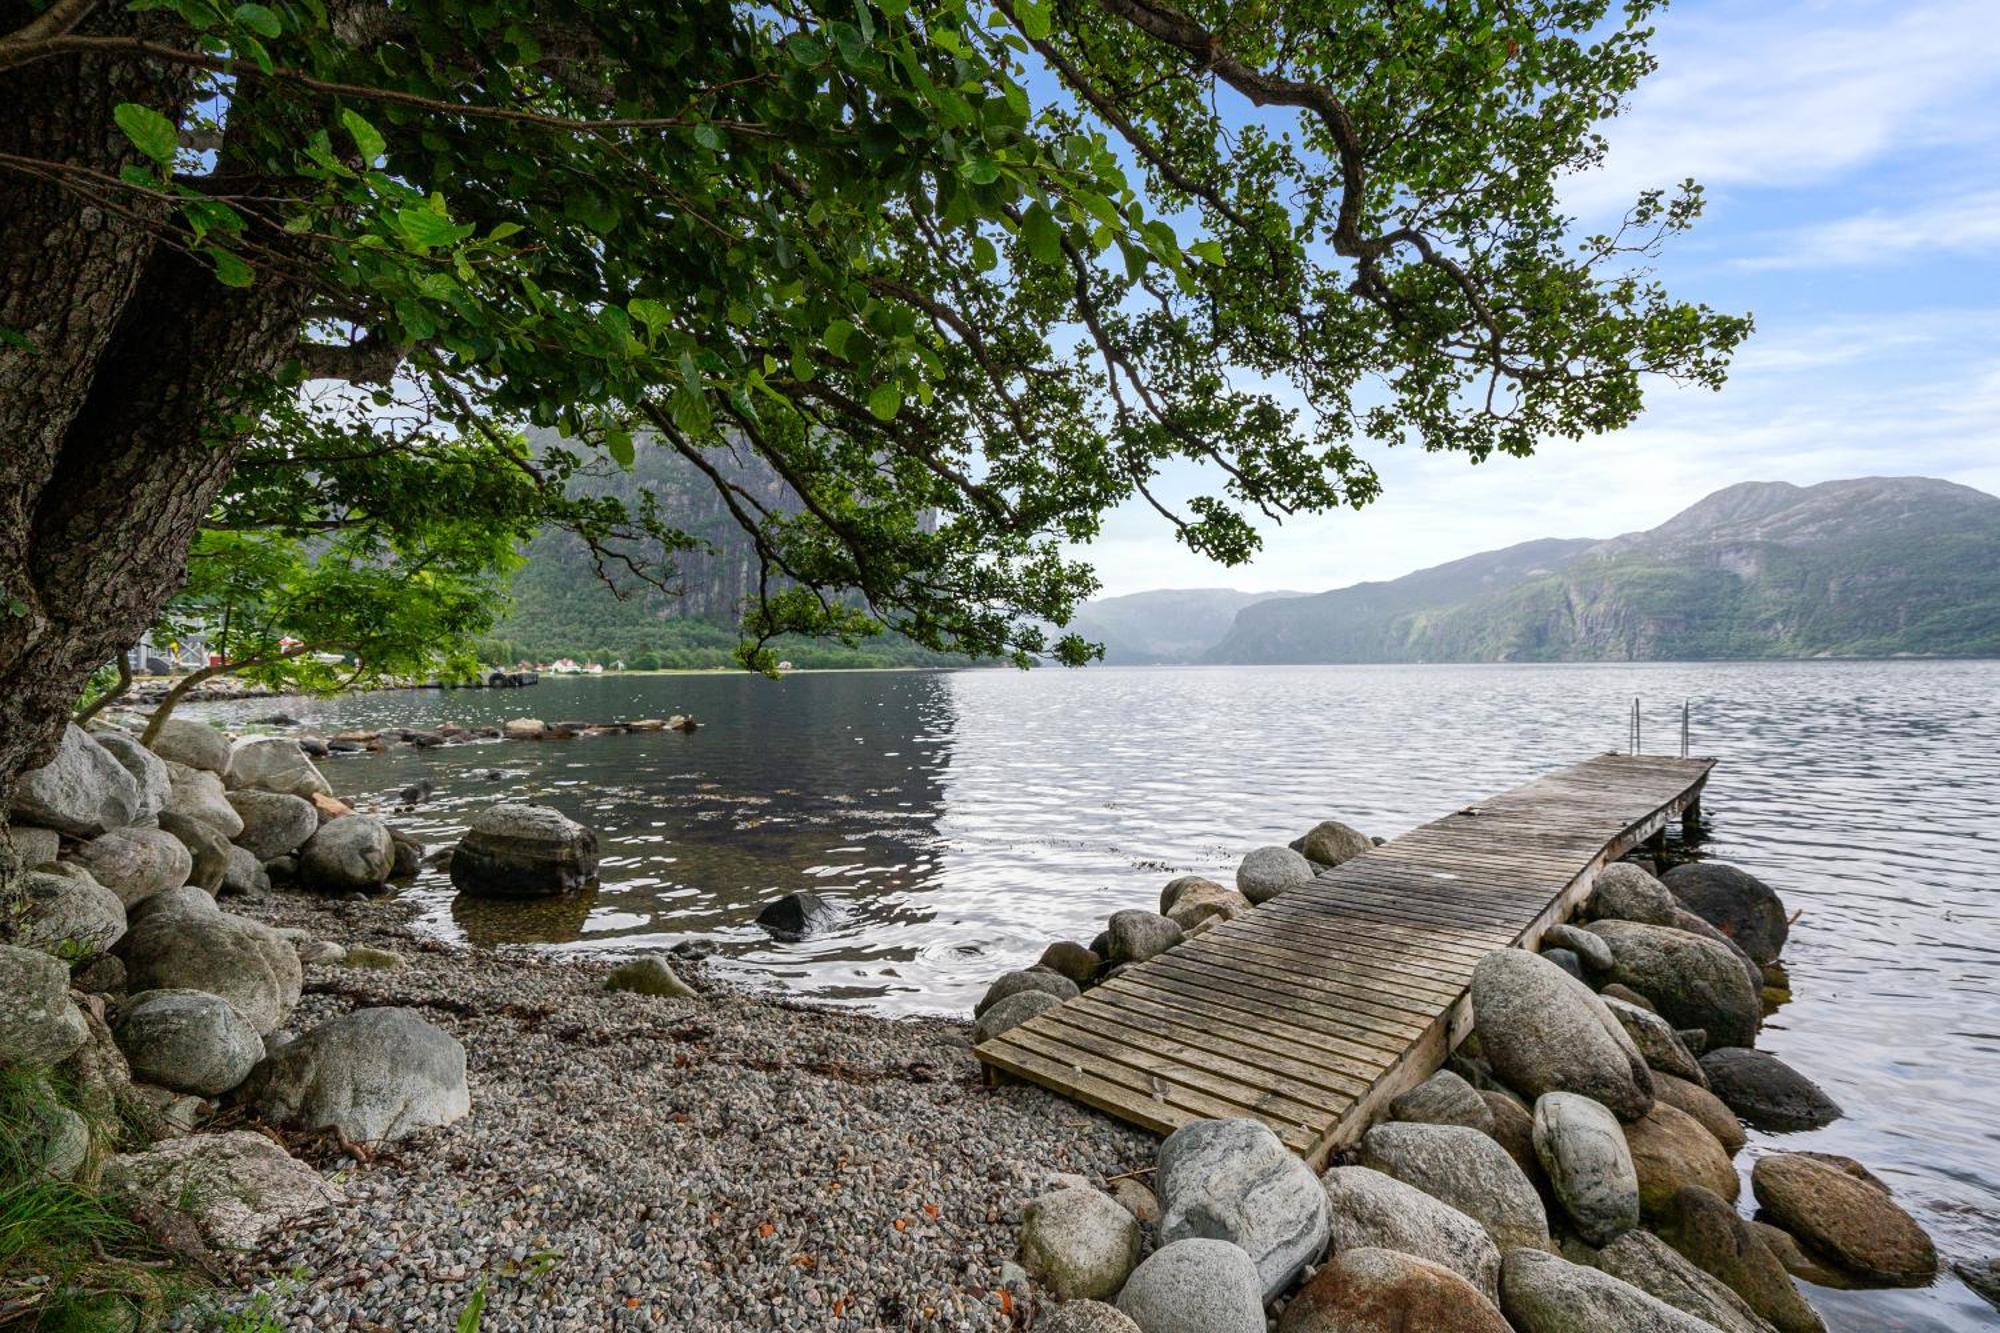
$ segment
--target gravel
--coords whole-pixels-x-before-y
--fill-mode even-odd
[[[1103,1178],[1151,1164],[1153,1139],[1028,1085],[983,1086],[963,1022],[884,1018],[726,990],[677,959],[700,999],[669,999],[605,992],[606,962],[451,947],[414,935],[394,901],[330,901],[274,893],[244,911],[343,944],[395,948],[409,965],[390,974],[311,964],[292,1032],[358,1006],[405,1004],[461,1039],[467,1049],[473,1114],[357,1161],[330,1147],[305,1155],[342,1185],[345,1204],[284,1234],[236,1272],[240,1284],[266,1292],[284,1326],[295,1330],[450,1330],[482,1282],[487,1296],[482,1331],[641,1329],[985,1330],[1021,1327],[1034,1311],[1026,1289],[1002,1290],[1023,1207],[1059,1171]]]

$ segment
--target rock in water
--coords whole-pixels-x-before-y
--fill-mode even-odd
[[[1643,1230],[1631,1230],[1598,1252],[1594,1266],[1725,1333],[1770,1333],[1771,1326],[1754,1312],[1735,1292],[1679,1254],[1658,1237]]]
[[[1648,1115],[1623,1127],[1638,1177],[1642,1211],[1650,1216],[1666,1208],[1680,1187],[1696,1184],[1730,1201],[1740,1194],[1740,1179],[1720,1143],[1694,1119],[1667,1102],[1657,1102]]]
[[[1071,941],[1056,941],[1047,946],[1034,966],[1061,975],[1080,987],[1093,980],[1103,962],[1102,958],[1081,944]]]
[[[1117,1307],[1148,1333],[1266,1333],[1258,1267],[1242,1249],[1221,1240],[1187,1239],[1164,1245],[1135,1269],[1118,1298]]]
[[[1588,928],[1606,941],[1615,957],[1610,978],[1647,996],[1658,1013],[1677,1028],[1703,1028],[1714,1045],[1752,1046],[1761,1017],[1761,1000],[1735,955],[1722,945],[1676,929],[1617,920],[1595,922]]]
[[[1167,904],[1161,912],[1184,931],[1189,931],[1204,921],[1214,918],[1229,920],[1249,910],[1252,905],[1244,895],[1208,880],[1192,877],[1184,877],[1171,883],[1162,897]]]
[[[606,976],[606,989],[615,992],[627,992],[663,998],[697,998],[699,994],[676,974],[667,960],[658,956],[647,956],[618,965]]]
[[[1352,1249],[1383,1248],[1418,1257],[1456,1272],[1489,1300],[1497,1300],[1501,1254],[1481,1223],[1409,1184],[1369,1167],[1353,1166],[1330,1169],[1320,1180],[1327,1199],[1331,1248],[1335,1254]]]
[[[1138,909],[1115,912],[1108,921],[1108,962],[1112,964],[1144,962],[1180,944],[1184,938],[1182,928],[1168,917]]]
[[[1476,1130],[1458,1126],[1387,1123],[1372,1127],[1362,1141],[1361,1164],[1392,1175],[1480,1222],[1502,1253],[1521,1247],[1548,1249],[1551,1244],[1544,1205],[1526,1174],[1497,1142]]]
[[[185,912],[157,912],[134,924],[121,946],[132,990],[179,989],[203,991],[226,998],[260,1035],[274,1031],[289,1016],[301,996],[302,973],[294,945],[264,924],[217,910]]]
[[[283,793],[308,798],[315,794],[331,795],[331,788],[295,739],[272,736],[245,736],[233,744],[226,778],[230,789],[253,789]]]
[[[985,1042],[1042,1013],[1057,1008],[1062,1002],[1049,993],[1038,991],[1025,991],[1010,996],[998,1002],[977,1017],[974,1024],[974,1039],[976,1043]]]
[[[1618,1121],[1607,1108],[1581,1095],[1551,1091],[1538,1099],[1534,1113],[1533,1144],[1555,1194],[1586,1244],[1603,1246],[1639,1225],[1640,1203],[1638,1175]]]
[[[454,852],[449,873],[455,887],[474,896],[524,898],[554,896],[580,889],[595,879],[600,861],[596,833],[548,806],[501,803],[475,817]],[[758,919],[760,924],[801,934],[809,927],[810,911],[799,912],[796,921],[772,925],[769,908]]]
[[[1237,889],[1253,904],[1262,904],[1287,890],[1311,882],[1316,872],[1314,866],[1300,853],[1288,847],[1268,846],[1255,849],[1245,856],[1236,873]]]
[[[52,955],[35,950],[0,944],[0,1008],[0,1066],[43,1068],[57,1064],[84,1044],[90,1033],[81,1014],[69,998],[69,970]]]
[[[1751,1309],[1783,1333],[1824,1333],[1825,1325],[1798,1290],[1782,1263],[1727,1201],[1705,1188],[1693,1186],[1679,1190],[1657,1222],[1659,1235],[1680,1254],[1733,1290]]]
[[[1579,914],[1587,921],[1622,920],[1655,925],[1672,925],[1679,905],[1671,892],[1658,879],[1631,863],[1615,862],[1601,869],[1593,883],[1592,892]]]
[[[1532,1098],[1551,1091],[1575,1092],[1602,1103],[1623,1121],[1643,1115],[1652,1106],[1652,1082],[1646,1062],[1604,1003],[1584,985],[1548,961],[1518,948],[1488,952],[1475,967],[1470,992],[1475,1023],[1485,1055],[1499,1079]]]
[[[1777,960],[1786,942],[1789,928],[1785,907],[1777,894],[1754,876],[1733,866],[1714,862],[1693,862],[1673,867],[1661,878],[1668,889],[1688,909],[1735,941],[1752,959],[1761,964]]]
[[[1292,847],[1316,866],[1330,868],[1337,866],[1372,849],[1374,844],[1368,836],[1337,820],[1325,820],[1316,825]]]
[[[800,891],[786,895],[767,904],[758,914],[755,922],[780,940],[800,940],[810,933],[831,913],[831,907],[818,895],[809,891]],[[456,883],[456,854],[453,869]]]
[[[1327,1199],[1312,1171],[1259,1120],[1232,1119],[1191,1121],[1170,1135],[1161,1147],[1156,1184],[1163,1210],[1159,1231],[1162,1242],[1196,1239],[1223,1240],[1238,1246],[1255,1261],[1265,1302],[1280,1294],[1305,1266],[1323,1254],[1328,1239]]]
[[[1522,1248],[1508,1253],[1503,1264],[1502,1292],[1504,1313],[1520,1333],[1691,1333],[1716,1333],[1710,1325],[1602,1271],[1570,1263],[1552,1254]]]
[[[270,1119],[308,1129],[333,1128],[351,1142],[377,1142],[401,1138],[425,1128],[450,1124],[470,1112],[464,1051],[458,1040],[407,1008],[370,1008],[329,1020],[265,1057],[243,1087],[242,1097]]]
[[[126,912],[118,896],[86,873],[64,874],[29,870],[23,875],[20,887],[20,915],[13,928],[14,942],[75,961],[108,951],[123,935],[127,927]]]
[[[141,745],[137,739],[124,731],[109,727],[89,733],[93,739],[118,761],[134,779],[139,795],[133,822],[142,822],[155,818],[163,808],[170,792],[170,775],[164,762],[157,754]]]
[[[261,1037],[227,1001],[218,996],[191,990],[155,990],[136,995],[114,1031],[134,1076],[176,1091],[211,1097],[227,1092],[242,1082],[265,1053]]]
[[[228,870],[231,843],[215,828],[202,821],[171,812],[163,812],[159,818],[160,829],[177,839],[189,853],[191,860],[188,881],[212,895],[217,893]]]
[[[1849,1272],[1869,1282],[1911,1286],[1927,1285],[1936,1276],[1937,1256],[1931,1237],[1877,1184],[1869,1183],[1816,1156],[1790,1153],[1760,1157],[1752,1173],[1753,1193],[1771,1220]]]
[[[1139,1260],[1141,1237],[1139,1225],[1128,1211],[1101,1191],[1085,1186],[1060,1189],[1031,1201],[1026,1209],[1020,1236],[1020,1258],[1025,1269],[1061,1300],[1115,1298]]]
[[[93,838],[133,823],[143,802],[139,784],[118,759],[78,725],[66,723],[55,755],[47,764],[20,774],[14,784],[10,815],[24,823],[51,828],[75,837]]]
[[[1656,1071],[1655,1082],[1656,1099],[1667,1102],[1694,1118],[1717,1139],[1727,1154],[1732,1156],[1743,1148],[1747,1140],[1742,1124],[1728,1106],[1705,1087]]]
[[[1804,1131],[1823,1127],[1842,1117],[1842,1109],[1818,1086],[1772,1055],[1750,1048],[1723,1047],[1709,1051],[1699,1060],[1710,1090],[1737,1115],[1757,1129],[1776,1132]]]
[[[1074,998],[1080,994],[1078,987],[1067,978],[1048,970],[1037,968],[1031,968],[1004,974],[992,983],[974,1009],[975,1017],[984,1014],[996,1004],[1010,996],[1031,991],[1038,991],[1052,996],[1060,1001]]]
[[[233,840],[250,851],[260,862],[297,852],[320,828],[319,814],[309,801],[294,795],[256,790],[238,790],[227,794],[227,801],[242,821],[242,830]]]
[[[1389,1108],[1388,1119],[1405,1122],[1462,1125],[1490,1135],[1494,1130],[1493,1113],[1479,1093],[1463,1077],[1442,1069],[1421,1083],[1393,1099]]]
[[[1610,998],[1603,1001],[1609,1011],[1625,1030],[1651,1069],[1705,1086],[1708,1078],[1693,1053],[1689,1051],[1672,1026],[1654,1012],[1615,998]]]
[[[210,772],[220,777],[228,771],[231,741],[227,734],[205,722],[181,718],[168,718],[151,744],[152,751],[163,760]]]
[[[1381,1247],[1341,1250],[1293,1297],[1278,1325],[1278,1333],[1404,1333],[1411,1329],[1428,1333],[1511,1333],[1509,1326],[1485,1295],[1453,1270],[1410,1255]]]
[[[330,820],[304,844],[299,853],[298,878],[309,887],[326,892],[373,891],[386,882],[394,863],[393,841],[387,828],[374,818],[362,815],[352,815]]]
[[[106,1163],[103,1187],[114,1196],[145,1204],[158,1212],[188,1212],[209,1244],[224,1250],[256,1250],[274,1230],[342,1201],[342,1193],[261,1133],[240,1130],[166,1140],[145,1152],[120,1155]]]

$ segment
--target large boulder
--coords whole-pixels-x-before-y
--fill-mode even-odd
[[[1575,1093],[1551,1092],[1539,1097],[1534,1112],[1532,1143],[1557,1198],[1581,1238],[1591,1246],[1603,1246],[1640,1224],[1640,1198],[1637,1172],[1619,1122],[1606,1107]]]
[[[1073,941],[1063,940],[1053,942],[1046,947],[1034,966],[1039,969],[1056,973],[1080,987],[1092,981],[1103,964],[1103,959],[1084,945]]]
[[[1258,1267],[1242,1249],[1221,1240],[1186,1239],[1163,1245],[1135,1269],[1118,1298],[1117,1307],[1147,1333],[1265,1333],[1266,1328]]]
[[[187,883],[193,870],[193,856],[182,841],[161,828],[132,827],[116,829],[77,845],[68,859],[88,872],[92,879],[115,894],[126,908],[167,889]]]
[[[90,733],[93,739],[117,760],[133,778],[139,792],[139,802],[134,814],[134,822],[143,822],[156,817],[164,806],[170,791],[170,776],[164,761],[130,734],[119,729],[107,727]]]
[[[1661,881],[1637,866],[1627,862],[1616,862],[1602,868],[1594,879],[1591,893],[1578,912],[1585,921],[1622,920],[1657,925],[1671,925],[1679,909],[1677,900]]]
[[[1799,1291],[1781,1261],[1742,1218],[1732,1203],[1704,1188],[1693,1186],[1681,1189],[1654,1222],[1659,1235],[1681,1255],[1734,1291],[1754,1311],[1782,1333],[1824,1333],[1824,1323]]]
[[[1736,957],[1724,945],[1674,928],[1617,920],[1603,920],[1588,927],[1609,945],[1615,961],[1609,978],[1646,996],[1660,1015],[1677,1028],[1703,1028],[1713,1046],[1752,1046],[1761,1017],[1761,998]]]
[[[221,910],[213,897],[196,885],[180,885],[149,897],[127,909],[128,926],[135,927],[154,917],[175,914],[191,914],[212,915]]]
[[[1023,1268],[1061,1300],[1115,1298],[1140,1259],[1141,1231],[1132,1214],[1105,1193],[1085,1185],[1058,1189],[1031,1201],[1025,1211],[1020,1236],[1020,1257]]]
[[[1183,928],[1168,917],[1139,909],[1129,909],[1113,913],[1107,924],[1108,945],[1107,960],[1111,965],[1144,962],[1177,946],[1184,938]]]
[[[1395,1097],[1388,1108],[1388,1119],[1405,1122],[1463,1125],[1491,1135],[1494,1131],[1493,1113],[1484,1098],[1461,1076],[1448,1070],[1440,1070],[1421,1083]]]
[[[328,1020],[268,1055],[254,1070],[239,1095],[259,1113],[275,1121],[307,1129],[332,1128],[350,1142],[376,1142],[401,1138],[424,1128],[450,1124],[470,1112],[464,1050],[458,1040],[407,1008],[370,1008]]]
[[[253,790],[238,790],[227,794],[227,802],[242,820],[242,829],[232,840],[250,851],[260,862],[297,852],[320,828],[318,812],[308,800],[290,794]]]
[[[6,838],[12,844],[20,865],[27,868],[33,868],[57,861],[60,849],[61,836],[56,830],[15,822],[6,827]]]
[[[1256,1262],[1265,1302],[1282,1292],[1305,1266],[1323,1254],[1328,1240],[1327,1199],[1312,1171],[1261,1122],[1249,1119],[1198,1120],[1178,1128],[1161,1146],[1156,1184],[1163,1211],[1158,1235],[1163,1242],[1197,1238],[1228,1241],[1242,1248]]]
[[[1024,991],[1009,996],[997,1002],[976,1017],[974,1024],[974,1043],[982,1043],[998,1036],[1040,1014],[1059,1007],[1063,1001],[1048,993],[1041,991]]]
[[[1771,1220],[1847,1272],[1871,1283],[1916,1286],[1929,1284],[1937,1272],[1937,1255],[1931,1238],[1890,1196],[1886,1189],[1815,1155],[1784,1153],[1759,1157],[1752,1174],[1752,1188],[1758,1203]]]
[[[1316,875],[1316,867],[1300,853],[1288,847],[1274,845],[1254,849],[1243,858],[1236,873],[1237,888],[1252,904],[1261,904],[1288,890],[1309,883]]]
[[[1734,1291],[1678,1253],[1658,1237],[1644,1230],[1631,1230],[1600,1250],[1593,1260],[1595,1267],[1725,1333],[1771,1333],[1772,1326],[1755,1313]]]
[[[30,946],[73,962],[105,952],[126,932],[126,911],[118,895],[85,873],[67,874],[30,870],[24,874],[20,888],[20,913],[13,930],[14,943]]]
[[[241,1130],[169,1139],[144,1152],[116,1156],[106,1163],[102,1182],[107,1193],[155,1213],[182,1212],[192,1217],[204,1239],[216,1248],[241,1252],[258,1249],[276,1230],[322,1211],[342,1200],[342,1191],[290,1156],[270,1138],[257,1132]]]
[[[548,897],[581,888],[596,877],[599,861],[597,834],[549,806],[501,803],[475,816],[454,852],[449,873],[455,888],[475,896],[510,898]]]
[[[1377,1248],[1393,1250],[1443,1266],[1458,1274],[1488,1299],[1497,1299],[1501,1253],[1480,1222],[1395,1177],[1364,1166],[1333,1167],[1320,1180],[1328,1202],[1329,1234],[1332,1252]]]
[[[221,832],[205,822],[172,812],[163,812],[159,818],[159,828],[180,842],[192,858],[187,882],[194,884],[212,895],[218,892],[227,873],[232,845]]]
[[[1608,948],[1599,937],[1577,926],[1566,923],[1556,923],[1547,927],[1540,936],[1539,948],[1545,954],[1551,950],[1565,950],[1577,956],[1585,972],[1592,973],[1609,970],[1613,964],[1613,958]]]
[[[1511,1333],[1509,1325],[1485,1295],[1452,1269],[1386,1248],[1360,1248],[1339,1252],[1294,1296],[1279,1322],[1278,1333],[1408,1333],[1409,1329],[1431,1333]]]
[[[84,1018],[69,998],[69,971],[59,960],[40,950],[0,945],[0,1028],[0,1068],[11,1066],[42,1068],[61,1062],[84,1044],[89,1035]]]
[[[1037,1333],[1144,1333],[1137,1324],[1114,1306],[1091,1300],[1073,1300],[1064,1302],[1044,1312],[1037,1320],[1035,1326]]]
[[[249,850],[239,845],[230,845],[227,865],[218,893],[225,896],[237,896],[263,894],[271,888],[271,880],[261,861]]]
[[[1060,1001],[1074,998],[1081,993],[1075,983],[1057,973],[1041,968],[1030,968],[1004,974],[992,983],[974,1009],[975,1017],[982,1015],[995,1005],[1013,995],[1034,991],[1050,995]]]
[[[1705,1052],[1700,1061],[1709,1089],[1736,1114],[1755,1128],[1776,1132],[1793,1132],[1820,1128],[1842,1117],[1842,1109],[1817,1085],[1769,1053],[1742,1047],[1722,1047]]]
[[[210,772],[220,777],[228,771],[231,755],[230,736],[205,722],[182,718],[170,718],[162,724],[150,747],[163,760]]]
[[[1604,1104],[1623,1121],[1641,1116],[1652,1106],[1652,1077],[1644,1059],[1606,1006],[1590,989],[1550,962],[1524,950],[1508,948],[1490,952],[1475,966],[1470,992],[1475,1023],[1484,1056],[1501,1082],[1534,1099],[1549,1091],[1575,1092]]]
[[[135,924],[120,945],[132,990],[181,989],[204,991],[227,999],[261,1036],[278,1028],[295,1008],[301,993],[302,973],[295,947],[269,926],[227,912],[194,910],[182,912],[154,912]]]
[[[1693,1118],[1665,1101],[1658,1101],[1646,1116],[1623,1127],[1638,1179],[1642,1211],[1650,1217],[1666,1207],[1683,1186],[1698,1185],[1730,1201],[1740,1194],[1740,1181],[1729,1156],[1718,1140]]]
[[[1249,910],[1252,905],[1243,894],[1208,880],[1190,876],[1172,881],[1162,896],[1162,913],[1185,932],[1212,918],[1228,920]]]
[[[1655,1012],[1616,998],[1604,998],[1603,1003],[1631,1039],[1648,1066],[1657,1073],[1665,1073],[1704,1086],[1708,1082],[1701,1065],[1683,1042],[1673,1026]],[[1595,941],[1599,938],[1586,932],[1578,932]]]
[[[1530,1179],[1496,1141],[1479,1131],[1461,1126],[1389,1123],[1371,1127],[1362,1141],[1361,1164],[1396,1177],[1480,1222],[1502,1253],[1522,1246],[1546,1249],[1551,1246],[1545,1208]]]
[[[331,787],[294,739],[275,736],[244,736],[232,745],[227,775],[228,786],[233,790],[252,789],[283,793],[308,798],[316,793],[330,795]]]
[[[66,723],[56,753],[46,765],[21,773],[15,781],[9,817],[81,838],[92,838],[132,823],[139,815],[143,798],[138,783],[124,765],[80,726]]]
[[[186,990],[155,990],[135,996],[114,1031],[134,1077],[177,1091],[204,1096],[218,1096],[240,1084],[266,1052],[260,1036],[226,999],[205,992]]]
[[[1766,964],[1779,958],[1788,935],[1787,913],[1778,895],[1757,878],[1733,866],[1714,862],[1692,862],[1673,867],[1661,879],[1681,904],[1733,940],[1755,961]]]
[[[242,832],[242,820],[227,800],[223,780],[212,772],[169,761],[170,791],[162,813],[175,813],[210,824],[226,838],[234,838]]]
[[[1691,1116],[1713,1135],[1729,1155],[1733,1156],[1745,1146],[1747,1139],[1743,1126],[1733,1111],[1707,1088],[1688,1081],[1655,1071],[1655,1099],[1667,1102]]]
[[[1572,1264],[1552,1254],[1522,1248],[1508,1253],[1503,1261],[1502,1300],[1503,1311],[1519,1333],[1693,1333],[1716,1333],[1710,1325],[1598,1269]]]
[[[298,879],[309,887],[327,892],[370,891],[386,882],[394,864],[393,841],[388,829],[373,817],[357,814],[328,821],[299,849]]]
[[[1372,849],[1373,843],[1369,836],[1337,820],[1324,820],[1317,824],[1291,846],[1316,866],[1330,868],[1337,866]]]

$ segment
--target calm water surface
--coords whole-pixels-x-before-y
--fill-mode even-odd
[[[1031,961],[1051,938],[1091,939],[1114,909],[1155,905],[1159,886],[1176,873],[1227,875],[1248,847],[1288,839],[1329,815],[1387,837],[1597,751],[1624,747],[1630,699],[1644,699],[1647,749],[1677,749],[1680,701],[1692,701],[1694,752],[1721,758],[1707,798],[1712,854],[1754,870],[1801,912],[1786,957],[1796,998],[1769,1021],[1762,1044],[1822,1083],[1849,1116],[1812,1135],[1754,1136],[1752,1151],[1776,1145],[1851,1153],[1884,1177],[1954,1259],[2000,1253],[2000,662],[1199,668],[805,674],[774,681],[732,674],[552,680],[527,691],[395,692],[281,705],[321,732],[362,726],[627,719],[691,710],[707,724],[698,734],[635,734],[548,743],[495,742],[339,759],[324,766],[337,791],[363,807],[388,807],[401,787],[428,778],[437,794],[396,822],[432,844],[453,840],[470,813],[497,799],[534,797],[598,829],[604,853],[601,888],[590,899],[532,906],[458,903],[444,877],[430,872],[410,889],[427,928],[455,939],[566,950],[632,950],[703,938],[739,980],[889,1012],[965,1013],[993,974]],[[1925,1292],[1811,1294],[1836,1328],[1962,1329],[2000,1324],[1990,1309],[1950,1276]],[[765,899],[807,887],[839,904],[838,925],[806,943],[776,944],[748,922]],[[236,722],[272,712],[268,699],[213,709]]]

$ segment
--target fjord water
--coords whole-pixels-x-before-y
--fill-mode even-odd
[[[1242,852],[1332,816],[1387,837],[1598,751],[1625,748],[1631,699],[1642,699],[1645,749],[1677,753],[1682,699],[1691,701],[1693,752],[1720,758],[1706,801],[1712,836],[1704,850],[1763,876],[1799,915],[1786,956],[1794,998],[1770,1019],[1762,1044],[1824,1085],[1849,1115],[1816,1134],[1753,1137],[1753,1147],[1814,1148],[1857,1156],[1884,1178],[1953,1259],[2000,1255],[2000,662],[1900,662],[1715,664],[1184,668],[805,674],[774,681],[732,674],[554,679],[527,691],[395,691],[327,700],[245,701],[210,711],[238,723],[284,708],[322,734],[344,728],[697,714],[704,729],[535,743],[499,742],[341,758],[324,765],[337,791],[364,808],[389,808],[405,785],[429,779],[437,792],[394,821],[431,844],[450,842],[472,812],[501,797],[544,800],[599,830],[603,885],[588,899],[527,906],[461,902],[434,871],[409,888],[425,930],[482,944],[622,951],[709,940],[728,977],[886,1012],[965,1013],[994,974],[1031,962],[1050,939],[1090,940],[1113,910],[1156,904],[1167,878],[1196,871],[1227,880]],[[1811,1293],[1835,1328],[1956,1329],[1993,1324],[1994,1313],[1949,1275],[1925,1292]],[[761,902],[796,888],[824,894],[840,911],[830,928],[802,943],[774,943],[750,922]]]

